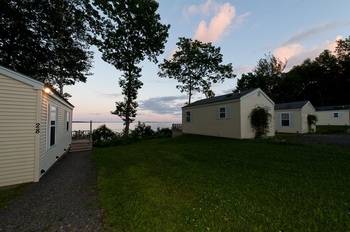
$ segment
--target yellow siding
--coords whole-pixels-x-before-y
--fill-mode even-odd
[[[51,96],[45,93],[43,93],[42,101],[41,124],[40,150],[39,170],[47,171],[57,160],[56,156],[57,157],[61,157],[68,149],[71,143],[71,127],[69,132],[65,130],[65,112],[68,111],[72,116],[72,107],[65,104]],[[57,107],[56,135],[56,141],[55,146],[49,147],[48,140],[49,139],[48,134],[49,130],[48,125],[48,108],[50,104]]]
[[[222,102],[214,104],[191,107],[183,109],[183,116],[182,131],[183,133],[194,134],[223,137],[234,138],[240,138],[240,125],[239,120],[240,116],[239,111],[239,101],[229,101],[227,102]],[[227,107],[229,114],[228,118],[221,119],[217,117],[218,107]],[[190,110],[193,117],[191,122],[186,122],[185,118],[185,112]]]
[[[299,109],[287,109],[285,110],[276,110],[275,113],[275,126],[276,132],[287,133],[301,133],[302,130],[301,125],[301,110]],[[290,113],[291,117],[291,125],[289,126],[282,126],[281,123],[281,113]]]
[[[249,115],[256,106],[266,106],[270,108],[270,112],[273,116],[274,103],[264,94],[259,89],[244,96],[240,99],[210,104],[184,108],[182,114],[183,115],[182,122],[182,133],[197,134],[224,137],[241,139],[246,138],[253,138],[254,134],[250,126]],[[218,107],[227,107],[229,115],[229,118],[220,119],[217,117]],[[274,121],[272,117],[270,124],[270,131],[268,136],[274,136]],[[193,117],[191,122],[186,122],[186,111],[190,111]]]
[[[274,121],[273,115],[274,117],[274,105],[260,90],[258,91],[254,91],[246,96],[244,96],[240,103],[241,121],[241,138],[254,138],[255,135],[250,124],[249,116],[252,110],[258,106],[263,107],[268,107],[270,113],[272,117],[269,126],[269,132],[266,136],[274,136],[275,134]]]
[[[316,115],[316,112],[314,108],[310,102],[308,102],[302,109],[302,116],[301,114],[302,119],[301,123],[302,131],[301,133],[309,133],[309,130],[307,118],[309,114],[312,115]],[[316,127],[314,126],[311,128],[315,130],[313,131],[316,131]]]
[[[3,186],[16,184],[34,181],[34,164],[35,142],[35,128],[37,91],[33,89],[33,87],[9,77],[0,74],[0,157],[0,187]]]
[[[275,113],[275,124],[276,132],[287,133],[307,133],[309,132],[308,127],[307,117],[310,113],[311,114],[315,115],[316,113],[314,108],[311,104],[309,101],[303,108],[299,109],[294,109],[276,110]],[[291,115],[291,119],[292,121],[290,126],[282,126],[281,123],[280,113],[290,113]]]

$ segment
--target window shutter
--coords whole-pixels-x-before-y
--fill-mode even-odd
[[[219,119],[220,117],[220,107],[217,107],[216,110],[216,119]]]
[[[294,114],[293,113],[289,113],[290,126],[293,127],[294,125]]]
[[[281,128],[282,124],[282,118],[281,114],[283,113],[279,113],[277,117],[279,127],[280,126]]]
[[[231,107],[226,107],[226,118],[231,118]]]

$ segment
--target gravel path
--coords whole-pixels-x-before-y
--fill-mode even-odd
[[[305,135],[298,137],[291,137],[288,139],[295,140],[306,143],[314,143],[321,144],[338,146],[343,147],[349,147],[350,149],[350,136],[334,135],[324,134],[326,135],[319,135],[315,134],[317,135]]]
[[[0,211],[0,231],[72,231],[102,231],[102,221],[101,223],[102,214],[97,204],[97,192],[95,188],[97,175],[93,165],[91,152],[78,152],[76,153],[70,153],[64,156],[54,164],[52,168],[42,177],[38,183],[31,184],[28,189],[22,196],[11,202],[8,208]]]

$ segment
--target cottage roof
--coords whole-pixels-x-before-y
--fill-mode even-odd
[[[342,110],[348,110],[350,109],[350,105],[338,105],[334,106],[327,106],[319,107],[315,107],[316,111],[327,111]]]
[[[276,104],[275,106],[275,110],[279,110],[292,109],[300,109],[308,103],[309,101],[305,100],[307,101],[302,101],[286,103]]]
[[[190,104],[183,107],[182,108],[190,107],[195,106],[210,104],[215,103],[232,100],[236,100],[258,89],[258,88],[254,89],[253,89],[242,91],[235,93],[231,93],[214,97],[204,99],[196,101]]]
[[[48,88],[61,100],[73,107],[74,107],[70,102],[63,97],[53,88],[44,84],[44,83],[40,81],[28,76],[0,65],[0,74],[2,74],[12,78],[18,81],[22,82],[31,86],[36,90],[43,90],[44,88]]]

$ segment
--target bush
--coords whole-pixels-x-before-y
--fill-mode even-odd
[[[269,129],[269,124],[272,117],[270,113],[269,112],[269,108],[267,107],[263,107],[257,106],[257,107],[253,109],[249,116],[251,125],[253,130],[255,133],[255,138],[263,138],[269,132],[268,127]]]
[[[154,137],[157,138],[171,138],[172,136],[172,130],[169,128],[160,128],[158,127],[156,132],[155,133]]]
[[[137,126],[135,126],[135,129],[131,131],[130,136],[132,139],[137,141],[138,140],[144,139],[148,139],[152,138],[155,133],[152,129],[151,126],[147,125],[144,123],[142,123],[139,121]]]
[[[112,145],[112,141],[116,139],[115,137],[117,137],[117,134],[115,133],[104,124],[100,126],[97,129],[93,130],[92,137],[93,142],[93,146],[99,147],[108,146]]]

